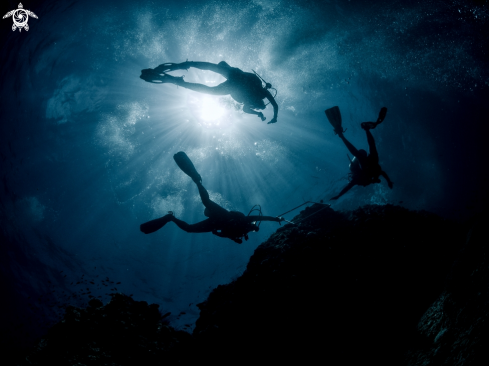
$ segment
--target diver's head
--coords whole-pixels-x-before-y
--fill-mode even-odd
[[[265,89],[271,89],[272,88],[272,84],[271,84],[267,82],[265,86]]]
[[[369,156],[368,155],[367,151],[363,149],[359,149],[358,151],[361,156],[365,157]]]

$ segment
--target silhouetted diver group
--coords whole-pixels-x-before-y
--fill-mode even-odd
[[[243,104],[243,112],[257,115],[262,121],[266,120],[262,112],[255,111],[267,108],[262,99],[268,99],[274,109],[274,118],[267,123],[277,123],[278,106],[274,98],[269,91],[273,85],[264,81],[258,74],[245,72],[222,61],[217,64],[206,62],[197,62],[187,61],[182,63],[164,63],[153,69],[143,69],[139,78],[152,83],[171,83],[201,93],[215,95],[230,95],[236,101]],[[285,220],[281,217],[262,216],[260,210],[260,215],[245,216],[242,212],[227,210],[211,200],[207,191],[202,184],[202,179],[192,162],[184,152],[179,152],[174,155],[175,161],[182,171],[188,175],[196,183],[202,202],[205,206],[204,215],[209,218],[194,224],[189,224],[176,218],[171,210],[167,215],[140,225],[140,229],[143,233],[148,234],[156,231],[172,220],[181,229],[190,233],[198,233],[211,232],[219,237],[228,238],[240,244],[243,238],[248,241],[248,232],[259,231],[259,222],[266,221],[274,221],[280,223]],[[366,186],[375,183],[380,183],[380,176],[385,178],[389,187],[393,189],[393,183],[379,165],[379,158],[374,139],[370,131],[384,120],[388,109],[383,107],[376,122],[361,122],[361,128],[365,130],[369,147],[369,153],[362,149],[356,149],[345,137],[339,107],[335,106],[324,111],[335,132],[342,140],[354,158],[350,162],[349,184],[336,196],[330,198],[335,201],[355,185]],[[209,70],[220,74],[225,77],[226,81],[213,88],[203,84],[184,82],[183,77],[175,77],[167,73],[176,70],[187,70],[191,67],[203,70]]]

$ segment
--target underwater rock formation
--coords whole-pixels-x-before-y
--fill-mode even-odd
[[[199,305],[201,312],[194,331],[195,339],[201,347],[200,353],[219,357],[220,364],[236,355],[248,361],[259,359],[275,363],[292,361],[314,364],[332,361],[336,364],[362,364],[369,360],[377,365],[403,364],[403,356],[415,337],[416,325],[423,314],[443,290],[444,281],[457,252],[463,243],[464,233],[461,227],[426,212],[413,212],[397,206],[366,206],[351,212],[336,212],[327,206],[315,205],[303,211],[293,220],[297,225],[286,224],[257,248],[242,276],[230,284],[218,287],[210,295],[207,301]]]
[[[142,365],[211,363],[216,364],[300,362],[304,364],[330,363],[336,365],[351,365],[369,362],[379,365],[457,364],[454,360],[468,360],[481,351],[483,335],[487,334],[488,285],[487,240],[480,224],[474,227],[466,243],[467,227],[423,211],[415,212],[393,205],[370,205],[348,212],[337,212],[326,205],[314,204],[294,218],[295,225],[288,224],[280,228],[255,250],[243,275],[232,282],[215,288],[206,301],[198,305],[201,310],[193,335],[172,329],[164,323],[156,305],[149,305],[118,294],[105,306],[93,299],[87,309],[68,308],[64,320],[52,328],[29,357],[29,364],[77,364]]]
[[[444,292],[440,296],[427,311],[419,322],[417,344],[408,354],[408,366],[421,365],[449,365],[453,366],[472,365],[489,365],[489,356],[487,350],[487,341],[489,337],[489,259],[488,255],[489,237],[486,218],[477,222],[469,232],[466,244],[455,262]]]
[[[158,310],[159,305],[155,304],[148,305],[145,301],[135,301],[128,296],[113,293],[111,301],[104,306],[99,299],[91,299],[86,310],[69,306],[62,321],[53,326],[32,352],[23,360],[22,364],[29,365],[151,365],[163,362],[171,364],[179,363],[188,354],[187,350],[192,344],[191,334],[181,331],[177,331],[167,325]]]

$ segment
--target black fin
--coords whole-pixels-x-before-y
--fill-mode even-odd
[[[149,221],[140,225],[140,231],[146,234],[152,233],[158,230],[171,220],[171,214],[168,214],[160,218]]]
[[[385,118],[386,117],[387,109],[386,107],[382,107],[379,113],[379,115],[376,123],[378,124],[382,122]]]
[[[329,121],[333,127],[335,131],[335,133],[339,133],[343,132],[341,115],[338,105],[333,107],[325,110],[325,113]]]
[[[177,164],[182,171],[194,180],[195,183],[202,182],[201,176],[198,173],[192,162],[185,153],[181,151],[174,155],[174,159]]]

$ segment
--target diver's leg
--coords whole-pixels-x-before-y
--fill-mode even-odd
[[[140,78],[148,82],[161,84],[162,83],[168,83],[172,84],[192,90],[198,92],[211,95],[226,95],[230,94],[231,90],[231,83],[226,81],[216,86],[212,87],[207,86],[203,84],[185,82],[182,77],[177,77],[167,74],[161,75],[155,72],[151,69],[146,69],[142,71]]]
[[[343,133],[338,133],[338,135],[343,141],[346,146],[352,155],[353,154],[356,158],[360,159],[364,158],[359,154],[359,151],[344,137]]]
[[[155,83],[169,83],[189,89],[198,92],[206,94],[215,95],[225,95],[230,94],[232,85],[227,81],[224,82],[216,86],[212,87],[202,84],[185,82],[183,77],[177,77],[167,74],[160,74],[151,69],[146,69],[142,71],[140,78],[148,82]]]
[[[375,141],[369,129],[366,129],[367,140],[369,145],[369,159],[377,163],[378,163],[379,159],[378,154],[376,147]]]
[[[229,213],[228,211],[210,199],[208,192],[200,182],[196,182],[202,202],[206,208],[208,213],[207,217],[215,217],[219,216],[226,215]]]
[[[173,216],[172,221],[181,229],[189,233],[199,233],[210,232],[214,229],[213,224],[213,220],[209,219],[204,220],[200,222],[193,224],[189,224],[183,221],[178,219]]]
[[[202,70],[207,70],[212,71],[218,73],[227,79],[229,78],[230,73],[233,68],[229,65],[226,62],[222,61],[218,64],[215,64],[207,62],[192,62],[186,61],[188,62],[181,63],[188,67],[193,67]]]
[[[158,66],[153,70],[159,73],[164,73],[177,70],[187,70],[192,67],[202,70],[207,70],[218,73],[225,77],[226,79],[229,78],[230,71],[234,69],[229,65],[226,62],[222,61],[218,64],[211,63],[207,62],[201,62],[187,61],[178,64],[176,63],[166,63]]]
[[[172,82],[176,85],[198,92],[205,94],[214,95],[226,95],[230,94],[230,90],[227,81],[216,86],[212,87],[207,86],[202,84],[186,82],[182,80],[180,81]]]

